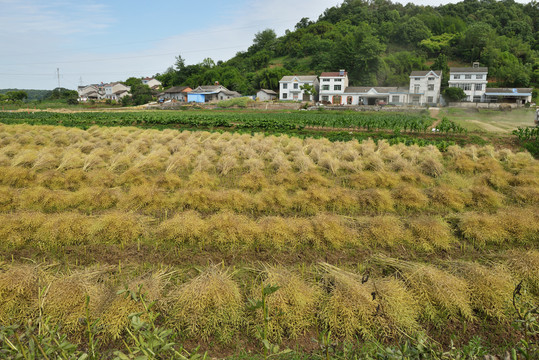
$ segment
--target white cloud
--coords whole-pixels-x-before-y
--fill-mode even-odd
[[[109,13],[106,5],[95,3],[61,1],[59,0],[51,0],[46,2],[33,0],[24,0],[18,1],[2,0],[1,4],[3,9],[0,15],[0,32],[9,32],[13,37],[19,34],[40,33],[62,35],[78,33],[90,31],[99,31],[107,28],[109,23],[112,19]]]

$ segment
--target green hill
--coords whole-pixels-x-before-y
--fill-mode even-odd
[[[351,85],[406,85],[410,71],[433,68],[444,70],[446,83],[450,65],[470,65],[474,61],[480,61],[482,65],[489,67],[489,86],[512,87],[537,87],[539,80],[539,4],[535,1],[525,4],[516,3],[512,0],[496,1],[492,0],[470,0],[436,7],[398,4],[385,0],[345,0],[341,5],[327,9],[315,22],[305,17],[290,31],[278,38],[271,28],[257,33],[251,46],[227,61],[215,64],[213,60],[207,58],[201,64],[186,65],[180,54],[176,63],[165,72],[156,76],[167,87],[178,85],[196,86],[217,81],[230,89],[251,95],[258,88],[278,89],[278,81],[284,75],[297,73],[318,74],[323,71],[348,70]]]

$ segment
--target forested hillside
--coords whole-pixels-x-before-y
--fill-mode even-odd
[[[489,67],[489,87],[537,87],[539,80],[539,6],[536,0],[524,5],[513,1],[471,0],[436,7],[398,4],[387,0],[344,0],[343,4],[328,9],[315,21],[304,18],[282,37],[277,37],[274,31],[269,29],[257,33],[251,46],[231,59],[215,63],[212,59],[206,59],[200,64],[186,65],[180,54],[175,64],[164,73],[156,75],[165,86],[182,85],[196,86],[218,81],[229,89],[252,95],[258,88],[278,89],[278,81],[284,75],[298,73],[308,74],[347,69],[352,85],[407,85],[410,70],[433,69],[444,69],[444,82],[442,86],[447,85],[449,66],[456,65],[467,66],[476,60]]]

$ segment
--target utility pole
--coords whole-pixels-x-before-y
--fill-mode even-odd
[[[58,67],[57,70],[57,76],[58,84],[58,88],[60,88],[60,72]]]

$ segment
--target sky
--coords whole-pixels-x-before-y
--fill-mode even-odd
[[[75,89],[80,85],[121,81],[131,76],[139,77],[150,76],[163,72],[175,63],[175,57],[181,55],[190,65],[209,57],[216,61],[227,60],[250,46],[256,33],[268,28],[274,29],[279,37],[283,35],[286,29],[292,29],[301,18],[307,17],[314,21],[328,8],[342,3],[337,0],[240,0],[229,1],[217,0],[194,1],[180,0],[159,2],[144,0],[90,0],[80,1],[58,0],[0,0],[0,89],[12,88],[27,89],[52,89],[58,86]],[[441,3],[458,2],[438,0],[431,1],[413,0],[414,4],[435,6]]]

